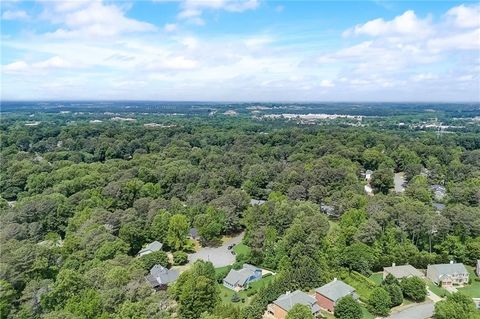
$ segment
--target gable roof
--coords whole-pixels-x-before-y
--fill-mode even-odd
[[[349,285],[340,280],[334,280],[329,283],[321,287],[316,289],[315,291],[320,294],[335,302],[340,299],[355,292],[355,289]],[[356,299],[358,296],[355,294],[353,297]]]
[[[398,266],[384,267],[384,271],[385,271],[393,275],[394,277],[399,279],[411,276],[424,277],[424,274],[412,266],[410,265],[402,265]]]
[[[251,276],[255,275],[255,271],[259,270],[260,269],[256,267],[249,264],[244,264],[242,269],[238,270],[231,269],[227,276],[223,280],[228,284],[232,286],[238,286],[236,285],[244,286],[246,282]]]
[[[179,274],[178,271],[172,269],[168,269],[162,266],[157,264],[158,265],[154,265],[150,271],[150,277],[155,278],[155,279],[158,283],[159,284],[166,284],[170,283],[174,281],[178,278]],[[148,278],[146,280],[150,281]]]
[[[320,311],[320,306],[316,303],[316,299],[309,295],[299,290],[298,290],[291,293],[287,293],[282,295],[277,299],[273,303],[285,310],[287,312],[291,310],[295,304],[300,304],[304,305],[309,306],[313,314]]]
[[[468,272],[466,268],[463,263],[450,263],[446,264],[440,264],[428,265],[427,270],[434,270],[439,278],[443,276],[444,275],[451,275],[461,273],[463,274]]]
[[[139,251],[139,254],[144,253],[142,252],[150,251],[154,252],[162,250],[163,244],[157,241],[153,241],[155,242],[150,243],[144,248]]]

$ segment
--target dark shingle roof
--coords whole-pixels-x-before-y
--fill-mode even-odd
[[[154,265],[150,271],[150,275],[148,276],[147,277],[147,281],[151,281],[148,279],[154,278],[158,283],[159,284],[166,284],[170,283],[174,281],[178,278],[179,274],[178,271],[172,269],[168,269],[160,265]]]

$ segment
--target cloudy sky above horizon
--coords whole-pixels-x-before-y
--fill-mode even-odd
[[[103,1],[99,0],[71,1],[1,1],[1,76],[2,100],[183,100],[232,101],[480,101],[480,6],[479,2],[401,1],[275,1],[255,0]]]

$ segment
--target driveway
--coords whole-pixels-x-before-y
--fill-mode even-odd
[[[188,256],[189,263],[192,263],[199,259],[212,262],[215,268],[226,266],[235,263],[235,257],[227,247],[230,245],[240,243],[245,233],[241,233],[222,244],[222,246],[216,247],[203,247],[198,251]]]
[[[415,304],[397,313],[390,315],[387,319],[426,319],[432,317],[434,312],[434,303],[429,301],[421,304]]]

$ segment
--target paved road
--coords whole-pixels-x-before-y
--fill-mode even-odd
[[[434,303],[430,302],[426,302],[421,304],[417,304],[403,310],[388,317],[388,319],[426,319],[432,317],[434,312]]]
[[[243,238],[244,233],[242,233],[235,237],[234,237],[226,242],[221,246],[212,248],[210,247],[201,248],[198,252],[188,255],[189,263],[192,263],[197,260],[200,259],[207,261],[211,261],[215,267],[221,267],[233,264],[235,261],[235,257],[227,247],[232,244],[236,244],[240,243]]]

